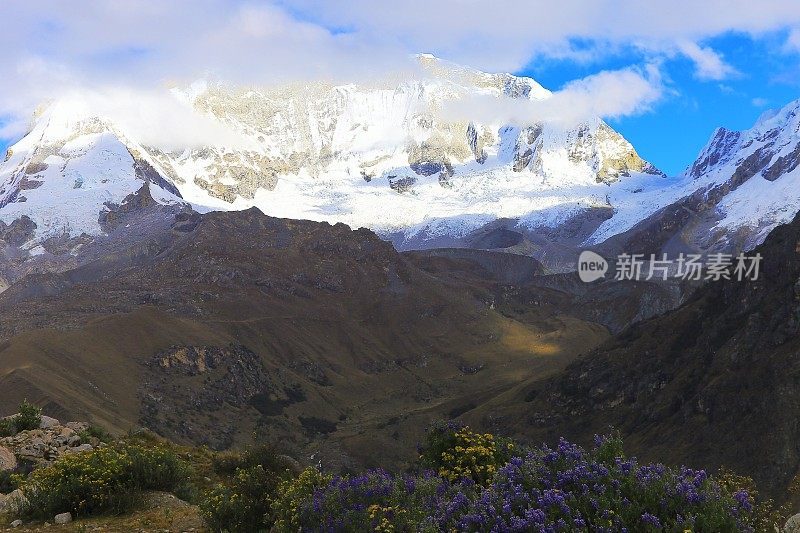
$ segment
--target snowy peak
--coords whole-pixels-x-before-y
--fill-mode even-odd
[[[752,128],[741,132],[718,128],[707,145],[687,172],[693,179],[722,178],[733,166],[742,182],[756,175],[772,181],[796,168],[798,158],[791,156],[800,142],[800,121],[798,117],[799,100],[791,103],[779,110],[769,110],[762,114]]]
[[[388,80],[370,85],[331,86],[323,84],[283,87],[271,90],[234,89],[210,86],[201,91],[193,90],[192,100],[196,108],[257,143],[257,149],[218,149],[209,147],[176,154],[150,152],[174,178],[185,198],[197,204],[220,208],[256,205],[267,213],[290,217],[340,221],[379,229],[398,229],[423,222],[477,212],[492,218],[498,216],[498,195],[528,196],[528,191],[609,183],[636,173],[660,174],[638,156],[631,145],[598,118],[569,130],[534,122],[526,127],[444,116],[441,111],[450,103],[488,95],[493,98],[544,99],[551,94],[532,80],[504,74],[487,74],[431,60],[424,77],[395,83]],[[520,216],[536,210],[535,202],[503,216]],[[286,206],[287,194],[298,200]],[[512,192],[512,182],[520,186]]]
[[[430,54],[419,54],[417,59],[424,72],[432,79],[445,80],[461,86],[500,92],[503,95],[514,98],[526,98],[536,100],[547,99],[552,93],[533,79],[528,77],[515,76],[507,73],[487,73],[438,58]]]
[[[688,248],[695,251],[728,251],[749,250],[760,244],[769,232],[778,225],[791,221],[800,209],[800,121],[798,113],[800,99],[779,110],[765,112],[749,130],[739,131],[718,128],[696,159],[674,183],[660,192],[658,201],[652,205],[659,207],[638,226],[672,239],[667,245],[673,249]]]
[[[20,219],[29,221],[37,242],[62,235],[77,236],[82,234],[95,235],[103,232],[101,221],[103,214],[122,205],[128,197],[140,190],[146,182],[153,186],[148,189],[151,196],[161,203],[173,203],[181,201],[179,191],[162,177],[137,145],[115,132],[113,126],[98,117],[91,116],[78,106],[63,101],[50,106],[38,117],[30,133],[21,141],[8,150],[5,161],[0,167],[0,224],[9,227]]]
[[[608,205],[606,186],[634,176],[661,177],[657,169],[640,158],[630,143],[596,116],[572,128],[527,119],[514,124],[471,117],[473,99],[524,101],[548,99],[552,94],[530,78],[486,73],[423,55],[419,57],[420,70],[414,77],[389,77],[363,84],[333,85],[322,82],[260,89],[199,82],[183,90],[172,90],[171,99],[191,113],[184,128],[205,131],[205,142],[195,141],[180,149],[163,145],[78,98],[54,103],[38,118],[30,134],[12,148],[12,156],[0,169],[0,219],[7,224],[27,213],[37,225],[37,234],[103,232],[97,217],[106,204],[117,205],[147,181],[156,200],[169,203],[183,199],[200,209],[243,209],[255,206],[270,215],[345,223],[388,233],[462,235],[493,219],[504,218],[524,219],[530,224],[554,224],[582,209]]]
[[[697,186],[707,188],[706,196],[718,219],[716,228],[726,234],[734,232],[747,235],[744,247],[751,247],[759,244],[770,230],[779,224],[789,222],[800,209],[800,148],[800,99],[779,110],[763,114],[751,129],[740,132],[718,129],[687,174]]]
[[[741,132],[733,131],[720,127],[715,130],[710,141],[687,171],[688,175],[695,179],[699,178],[720,165],[728,162],[734,155],[740,146]]]

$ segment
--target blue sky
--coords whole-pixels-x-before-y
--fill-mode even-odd
[[[40,102],[57,98],[65,92],[124,88],[127,101],[137,101],[137,91],[162,90],[171,83],[186,83],[207,75],[234,83],[274,83],[324,77],[343,82],[379,71],[405,68],[410,55],[423,52],[490,72],[511,72],[530,76],[561,96],[558,111],[587,110],[603,116],[631,142],[643,157],[671,175],[690,164],[716,127],[748,129],[765,109],[782,106],[800,96],[800,0],[649,0],[497,0],[490,5],[480,0],[177,0],[86,0],[80,10],[63,8],[69,4],[59,0],[6,0],[0,27],[0,150],[23,134],[33,110]]]
[[[800,97],[800,63],[796,55],[776,53],[781,47],[781,34],[761,39],[755,39],[743,34],[732,33],[706,42],[723,57],[737,72],[721,80],[698,80],[693,63],[686,58],[678,57],[665,61],[663,68],[667,89],[661,100],[652,106],[651,110],[638,115],[609,120],[610,124],[627,138],[643,157],[671,175],[680,172],[691,163],[717,127],[740,130],[750,128],[766,109],[780,107]],[[641,54],[629,50],[602,61],[582,65],[572,61],[545,61],[527,66],[520,73],[534,78],[547,88],[556,88],[573,79],[587,76],[600,69],[615,69],[641,61]]]

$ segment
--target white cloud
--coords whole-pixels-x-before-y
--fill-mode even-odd
[[[648,66],[644,72],[631,68],[614,71],[605,71],[568,84],[562,89],[541,100],[526,100],[506,97],[476,96],[446,102],[441,111],[446,119],[465,119],[494,124],[513,124],[524,126],[539,122],[547,122],[566,127],[571,127],[589,117],[599,116],[609,118],[615,118],[643,112],[662,97],[663,91],[659,72],[655,66]]]
[[[735,68],[725,63],[722,56],[709,47],[702,47],[693,42],[683,40],[678,43],[678,48],[681,53],[693,61],[696,69],[695,75],[698,79],[705,80],[722,80],[734,75],[738,74]]]
[[[490,3],[480,0],[326,0],[85,0],[78,5],[64,0],[4,0],[0,28],[0,117],[9,117],[0,130],[0,136],[14,135],[25,129],[29,114],[40,102],[73,90],[105,94],[142,90],[142,99],[153,98],[153,90],[211,75],[238,84],[265,84],[322,78],[334,81],[347,81],[412,67],[409,54],[428,51],[460,63],[492,71],[515,71],[540,58],[571,58],[582,62],[627,46],[646,50],[654,57],[673,54],[679,50],[694,61],[698,78],[720,80],[736,73],[714,49],[698,44],[725,32],[735,31],[755,34],[800,27],[800,3],[781,0],[652,0],[496,0]],[[639,112],[654,102],[652,74],[632,71],[605,73],[566,85],[549,103],[565,113],[572,109],[555,106],[562,101],[575,101],[574,108],[610,116]],[[792,31],[786,46],[800,44],[800,35]],[[585,87],[603,91],[602,98],[591,98]],[[630,88],[615,85],[615,80],[631,84]]]
[[[789,33],[786,40],[784,44],[784,51],[790,53],[796,53],[800,52],[800,29],[792,29]]]
[[[129,89],[121,87],[104,89],[100,91],[82,91],[66,96],[74,103],[83,107],[92,113],[108,119],[139,142],[169,150],[208,145],[224,146],[230,148],[256,149],[251,140],[241,135],[221,122],[206,115],[197,113],[186,99],[164,90]]]
[[[756,107],[764,107],[770,102],[766,99],[761,97],[756,97],[751,100],[752,105]]]
[[[280,8],[265,2],[244,2],[228,0],[172,0],[168,2],[153,0],[88,0],[77,8],[59,0],[12,0],[4,2],[0,30],[0,64],[4,65],[0,84],[0,114],[26,115],[40,102],[72,90],[94,90],[99,88],[122,87],[150,90],[175,84],[186,84],[206,75],[241,84],[267,84],[323,78],[344,81],[367,76],[392,68],[412,68],[407,53],[399,47],[330,31],[318,25],[296,19]]]
[[[759,34],[796,25],[800,22],[800,2],[781,0],[702,0],[558,0],[496,0],[490,3],[479,0],[407,0],[400,2],[385,0],[349,0],[345,2],[320,2],[316,0],[286,0],[284,4],[329,24],[346,27],[357,32],[399,42],[481,68],[516,70],[537,56],[602,54],[620,43],[673,48],[678,41],[696,42],[731,31]],[[573,46],[573,39],[590,42],[588,46]]]

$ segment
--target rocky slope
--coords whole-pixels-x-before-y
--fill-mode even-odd
[[[785,489],[800,470],[800,429],[798,425],[800,369],[800,288],[800,216],[789,224],[777,227],[757,250],[765,258],[759,280],[714,282],[698,290],[688,302],[672,312],[635,324],[579,360],[554,379],[522,383],[472,412],[471,416],[494,427],[509,428],[536,441],[564,434],[588,441],[593,432],[605,432],[610,425],[620,430],[635,452],[645,457],[665,456],[674,463],[724,465],[752,477],[774,497],[785,498]]]

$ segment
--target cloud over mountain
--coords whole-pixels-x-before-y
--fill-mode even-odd
[[[728,32],[742,32],[754,35],[800,28],[800,3],[775,0],[757,2],[711,0],[699,3],[686,0],[641,3],[630,0],[566,0],[555,5],[552,1],[501,0],[488,7],[483,2],[450,0],[397,2],[278,0],[274,1],[210,0],[158,2],[147,0],[88,0],[78,9],[60,0],[12,0],[5,2],[0,34],[0,62],[5,66],[0,87],[0,137],[15,137],[26,130],[29,113],[42,101],[61,96],[65,90],[149,90],[183,84],[209,76],[232,83],[261,85],[315,79],[346,81],[415,68],[410,55],[423,51],[489,71],[518,71],[530,62],[555,58],[587,62],[627,46],[646,51],[637,67],[641,72],[660,57],[681,54],[694,62],[699,79],[719,80],[737,72],[704,40]],[[653,102],[658,89],[651,76],[637,76],[634,69],[622,68],[613,80],[608,72],[567,84],[557,93],[572,99],[582,88],[603,82],[604,91],[567,108],[617,116],[640,112]],[[635,82],[624,90],[613,90],[614,81]],[[550,100],[553,109],[544,114],[560,112],[557,99]],[[796,39],[793,32],[786,43],[789,49]]]

